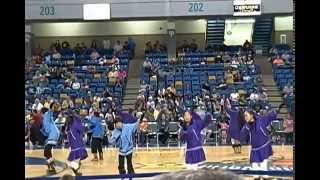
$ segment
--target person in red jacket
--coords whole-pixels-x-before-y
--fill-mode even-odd
[[[42,114],[35,109],[33,110],[32,111],[32,120],[30,122],[30,139],[32,143],[32,145],[36,145],[35,146],[43,144],[43,142],[41,136],[40,130],[42,125]]]

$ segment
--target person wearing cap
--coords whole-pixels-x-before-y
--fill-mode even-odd
[[[244,116],[245,124],[242,129],[240,133],[242,141],[243,140],[249,137],[250,145],[251,143],[250,161],[253,170],[268,170],[268,161],[269,157],[273,155],[271,143],[272,142],[268,133],[268,126],[270,126],[272,121],[276,120],[277,114],[279,112],[280,108],[276,110],[269,111],[266,115],[262,116],[255,114],[253,110],[248,109],[244,112]]]
[[[79,171],[81,164],[80,162],[88,157],[88,156],[83,138],[84,134],[84,128],[82,124],[80,119],[73,111],[69,110],[67,113],[66,124],[65,133],[67,134],[67,138],[70,146],[70,151],[68,156],[68,160],[67,165],[71,168],[75,175],[82,175]]]
[[[204,151],[202,147],[201,132],[201,130],[208,126],[211,121],[212,123],[212,118],[208,113],[206,116],[203,121],[197,113],[188,111],[184,113],[184,118],[182,122],[180,122],[181,129],[180,130],[180,136],[182,140],[182,141],[186,142],[187,146],[186,151],[185,161],[187,169],[198,169],[199,164],[204,162],[206,159]]]
[[[43,119],[43,125],[41,131],[45,138],[44,156],[45,156],[48,168],[47,172],[50,174],[52,173],[56,173],[54,159],[52,155],[52,148],[57,145],[60,136],[60,132],[56,125],[54,121],[54,117],[55,115],[59,110],[59,105],[55,102],[54,102],[50,104],[50,109],[44,114]]]
[[[91,144],[91,151],[94,157],[92,160],[93,161],[103,160],[103,156],[102,143],[105,132],[105,130],[103,126],[102,127],[102,122],[100,117],[100,113],[98,112],[94,112],[92,117],[90,118],[89,123],[89,127],[92,131]],[[97,152],[99,152],[99,158],[98,160]]]
[[[132,174],[134,174],[134,169],[132,163],[132,156],[133,152],[134,140],[133,141],[138,125],[139,127],[139,122],[134,116],[129,113],[125,112],[120,112],[118,118],[117,116],[114,122],[115,126],[115,127],[111,134],[110,143],[111,144],[117,145],[119,149],[119,154],[118,159],[119,164],[118,168],[119,172],[123,180],[124,178],[126,173],[130,174],[129,175],[129,179],[133,178],[132,177]],[[125,158],[127,162],[127,171],[126,170],[124,164]]]

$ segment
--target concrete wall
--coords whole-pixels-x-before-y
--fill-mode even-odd
[[[35,36],[40,37],[49,37],[56,36],[54,37],[63,36],[86,36],[123,35],[129,35],[162,34],[166,34],[167,32],[168,21],[123,21],[118,22],[97,22],[75,23],[32,23],[32,32]],[[206,20],[191,20],[187,21],[185,20],[175,21],[176,25],[175,25],[177,33],[185,34],[188,33],[204,33],[206,30]]]
[[[171,17],[190,16],[197,17],[222,15],[233,16],[233,0],[167,0],[111,0],[110,7],[111,15],[111,19],[117,19],[121,18],[127,20],[131,18],[160,17]],[[25,6],[25,16],[27,20],[36,20],[40,19],[45,20],[53,20],[58,19],[62,20],[67,19],[74,19],[83,20],[83,10],[82,5],[88,3],[95,3],[89,0],[81,1],[74,0],[70,1],[62,0],[38,0],[34,1],[28,0]],[[293,4],[292,0],[261,0],[262,14],[287,14],[293,12]],[[54,7],[56,14],[46,16],[40,15],[40,7],[50,5],[50,7]],[[193,3],[202,3],[203,7],[202,11],[195,11],[189,10]],[[100,0],[97,2],[104,2]],[[110,1],[103,1],[106,2],[110,2]]]
[[[274,31],[273,42],[277,44],[278,44],[282,41],[280,41],[280,36],[281,34],[285,34],[287,37],[287,44],[291,45],[292,46],[294,38],[295,38],[293,30],[293,16],[282,16],[280,17],[275,17]]]
[[[285,34],[287,37],[287,45],[288,43],[291,47],[292,46],[294,37],[294,32],[292,31],[275,31],[274,34],[274,43],[279,44],[280,44],[281,40],[280,42],[280,36],[281,34]]]

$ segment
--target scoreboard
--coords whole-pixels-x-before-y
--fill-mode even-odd
[[[234,10],[234,16],[248,16],[261,15],[261,0],[234,0],[233,4]]]

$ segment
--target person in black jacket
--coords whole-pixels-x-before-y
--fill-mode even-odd
[[[166,144],[167,141],[169,137],[169,118],[167,113],[165,109],[163,109],[159,114],[157,120],[158,131],[160,132],[159,139],[159,140],[162,144]]]

